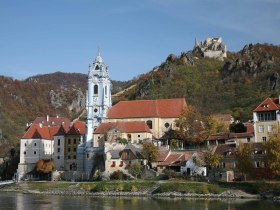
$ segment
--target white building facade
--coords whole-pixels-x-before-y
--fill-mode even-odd
[[[108,69],[103,60],[99,51],[93,64],[89,66],[88,79],[88,86],[86,107],[87,111],[86,129],[85,142],[80,142],[82,143],[78,146],[77,161],[77,170],[86,172],[90,175],[94,168],[95,162],[94,162],[96,155],[104,154],[104,147],[99,147],[99,145],[94,145],[93,134],[96,128],[106,119],[108,111],[111,106],[111,82],[109,78]]]

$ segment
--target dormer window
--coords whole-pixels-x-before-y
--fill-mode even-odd
[[[96,64],[95,70],[99,70],[101,68],[97,65]]]
[[[263,104],[262,107],[265,108],[269,108],[269,104]]]

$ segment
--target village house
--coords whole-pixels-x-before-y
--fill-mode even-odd
[[[255,110],[253,111],[253,115],[254,129],[256,142],[265,142],[267,141],[269,137],[269,133],[270,133],[278,128],[280,120],[280,109],[279,98],[267,98],[259,104]]]

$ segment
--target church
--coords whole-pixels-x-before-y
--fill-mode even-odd
[[[186,105],[185,98],[171,99],[147,100],[121,101],[112,106],[111,95],[111,82],[109,76],[108,68],[105,64],[99,51],[94,61],[89,67],[88,76],[88,85],[86,105],[87,114],[85,123],[80,121],[72,122],[65,118],[38,118],[29,127],[21,140],[21,158],[19,166],[22,178],[26,173],[30,172],[38,160],[45,159],[55,159],[55,170],[60,171],[75,171],[81,174],[86,174],[89,180],[97,171],[108,177],[118,167],[113,167],[117,162],[120,169],[124,170],[124,157],[126,157],[126,165],[134,161],[139,161],[143,162],[143,158],[139,153],[141,149],[143,142],[160,139],[169,129],[176,129],[175,120],[178,119]],[[126,152],[131,154],[132,159],[127,159]]]

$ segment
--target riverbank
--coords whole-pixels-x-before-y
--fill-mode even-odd
[[[260,182],[261,183],[216,183],[212,184],[199,182],[190,182],[177,180],[171,181],[137,181],[113,181],[91,182],[22,182],[16,183],[2,187],[0,191],[11,192],[16,192],[36,194],[62,195],[77,196],[106,196],[110,197],[114,196],[135,197],[173,198],[190,198],[213,199],[224,199],[228,198],[233,199],[258,199],[267,198],[279,201],[280,184]]]

